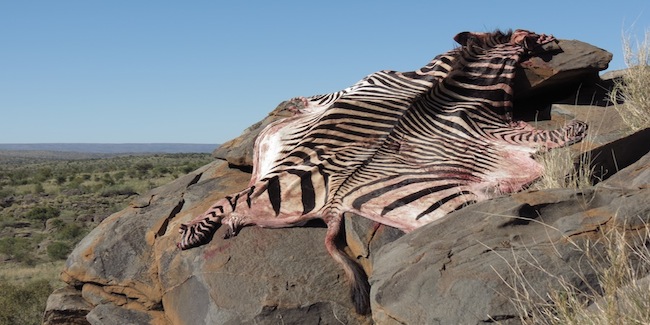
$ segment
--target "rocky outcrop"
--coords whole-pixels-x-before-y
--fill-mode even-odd
[[[247,187],[255,137],[264,126],[285,115],[294,102],[288,101],[282,104],[265,119],[215,151],[216,161],[134,200],[130,207],[107,218],[79,243],[68,259],[62,277],[69,286],[54,293],[48,302],[45,324],[339,324],[443,324],[495,322],[518,323],[518,314],[508,299],[512,294],[507,285],[515,280],[511,267],[516,260],[537,260],[551,272],[578,281],[570,271],[580,265],[580,253],[571,246],[599,238],[606,227],[617,227],[631,231],[650,214],[650,204],[647,200],[650,169],[647,132],[629,138],[623,133],[616,112],[608,107],[547,104],[548,118],[539,124],[552,128],[575,116],[590,124],[590,140],[573,147],[576,152],[584,152],[614,142],[611,148],[601,151],[603,156],[627,146],[621,138],[636,142],[636,155],[602,177],[605,181],[587,189],[530,191],[502,197],[464,208],[441,220],[405,235],[399,231],[352,215],[346,216],[345,244],[350,255],[357,257],[370,276],[372,312],[368,317],[355,314],[348,293],[343,272],[327,253],[324,246],[325,226],[316,222],[298,228],[278,229],[245,228],[235,238],[223,239],[224,230],[219,230],[210,244],[186,251],[177,250],[178,226],[207,209],[212,202]],[[562,63],[556,72],[581,70],[570,79],[572,85],[590,82],[574,77],[587,75],[604,67],[599,62],[587,62],[578,67]],[[549,276],[532,265],[523,265],[521,270],[537,291],[548,290]],[[538,109],[521,104],[517,110]],[[583,50],[573,54],[586,57]]]
[[[540,297],[547,297],[551,289],[561,290],[561,283],[553,278],[560,278],[577,288],[598,287],[596,270],[589,264],[584,252],[576,247],[586,248],[590,242],[597,242],[611,227],[630,234],[638,232],[641,224],[650,222],[650,177],[650,155],[646,155],[644,159],[616,174],[619,180],[605,181],[594,187],[580,190],[563,189],[520,193],[476,204],[451,214],[440,222],[429,224],[383,247],[377,254],[371,279],[373,319],[380,324],[478,324],[499,321],[503,324],[518,323],[526,312],[515,307],[515,297],[524,293],[524,288]],[[591,283],[583,283],[584,279],[589,279]]]
[[[521,97],[525,97],[535,93],[540,93],[555,88],[580,81],[598,78],[598,72],[607,69],[608,65],[612,58],[612,54],[599,48],[583,42],[575,40],[559,40],[557,44],[559,53],[550,53],[532,57],[520,63],[522,73],[518,73],[516,92],[517,96]]]

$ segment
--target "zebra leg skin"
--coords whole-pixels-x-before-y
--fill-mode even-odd
[[[494,133],[495,136],[510,144],[523,145],[544,152],[550,149],[568,146],[581,141],[587,134],[588,125],[582,121],[576,120],[572,120],[562,127],[555,130],[543,130],[537,129],[528,123],[521,121],[511,122],[510,131],[506,131],[502,133]]]
[[[200,216],[200,217],[187,224],[181,224],[179,228],[179,232],[181,235],[181,240],[177,243],[177,247],[183,250],[203,245],[211,240],[214,234],[221,224],[221,218],[205,216]]]
[[[181,224],[179,228],[181,239],[176,245],[183,250],[203,245],[209,242],[219,227],[224,224],[229,227],[225,237],[233,237],[241,226],[245,216],[251,213],[258,212],[264,214],[269,214],[269,212],[252,209],[252,201],[255,190],[255,186],[251,186],[243,191],[219,200],[209,209],[186,224]]]

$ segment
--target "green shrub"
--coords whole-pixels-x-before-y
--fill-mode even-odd
[[[126,176],[126,172],[124,171],[119,171],[121,172],[117,172],[114,176],[115,181],[117,182],[121,182],[124,178]]]
[[[137,173],[136,175],[141,179],[145,176],[148,175],[149,171],[155,166],[152,163],[148,162],[138,162],[135,166]]]
[[[62,220],[57,218],[51,221],[51,226],[55,228],[60,228],[64,226],[65,224],[66,223]]]
[[[60,228],[57,232],[56,237],[61,240],[75,241],[79,239],[83,236],[85,232],[84,228],[75,223],[67,223]]]
[[[42,167],[44,168],[40,168],[36,173],[34,177],[36,182],[43,182],[47,180],[52,177],[52,169],[48,167]]]
[[[32,255],[34,246],[30,240],[26,238],[18,237],[7,237],[5,238],[0,238],[0,254],[4,254],[12,260],[25,264],[30,265],[34,265],[36,262],[36,258]]]
[[[101,190],[99,194],[104,197],[108,197],[122,195],[136,195],[138,194],[132,186],[124,185],[114,185],[112,186],[106,187]]]
[[[23,285],[14,284],[2,279],[0,279],[0,309],[0,325],[21,324],[29,325],[34,324],[41,324],[48,296],[53,290],[52,285],[46,280],[35,280]]]
[[[103,176],[101,181],[106,185],[110,186],[115,185],[115,182],[109,173],[105,173]]]
[[[60,211],[57,209],[53,207],[47,206],[43,207],[35,207],[30,210],[26,215],[26,217],[30,219],[44,221],[49,219],[58,217],[60,215]]]
[[[55,241],[48,245],[47,249],[47,253],[49,257],[53,260],[59,260],[66,259],[68,255],[71,251],[71,246],[68,244],[63,242]]]
[[[25,169],[14,170],[11,176],[11,185],[24,185],[28,183],[29,175],[28,171]]]
[[[75,177],[71,177],[70,179],[69,177],[69,182],[67,186],[67,188],[74,189],[82,189],[82,184],[83,184],[85,180],[83,178]]]
[[[36,194],[44,193],[45,191],[43,186],[42,183],[36,183],[34,186],[33,193]]]
[[[156,177],[163,177],[167,174],[171,174],[171,170],[165,166],[158,166],[154,168],[153,173],[155,176]]]
[[[1,189],[0,190],[0,200],[7,198],[11,196],[15,195],[15,191],[13,189],[9,188],[3,188]]]
[[[56,177],[56,181],[57,185],[63,185],[67,180],[67,178],[65,176],[61,175]]]
[[[79,211],[75,211],[72,209],[65,209],[60,212],[59,218],[63,220],[72,220],[79,215]]]

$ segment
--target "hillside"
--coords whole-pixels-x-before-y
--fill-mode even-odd
[[[72,248],[107,216],[126,207],[138,195],[174,180],[213,160],[207,153],[145,154],[118,155],[114,154],[56,152],[52,151],[0,151],[0,292],[0,324],[40,324],[46,298],[52,290],[63,285],[58,278],[65,259]]]

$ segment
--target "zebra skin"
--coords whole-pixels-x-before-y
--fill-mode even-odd
[[[553,37],[522,30],[514,32],[460,33],[453,38],[462,46],[438,56],[419,70],[410,72],[380,71],[337,93],[296,99],[299,104],[293,110],[293,116],[274,122],[262,131],[256,140],[253,173],[249,186],[244,190],[219,200],[208,211],[180,227],[181,239],[177,247],[187,249],[207,243],[221,225],[227,226],[226,238],[234,236],[242,227],[253,225],[271,228],[299,226],[313,219],[322,219],[327,225],[325,244],[329,253],[344,269],[351,285],[351,294],[357,313],[366,314],[370,311],[368,277],[356,262],[337,247],[335,240],[339,234],[344,213],[351,213],[409,232],[468,204],[523,189],[543,173],[543,168],[531,157],[534,153],[575,143],[585,136],[587,125],[575,120],[556,130],[538,130],[525,122],[512,120],[513,80],[517,63],[524,58],[538,54],[557,41]]]

